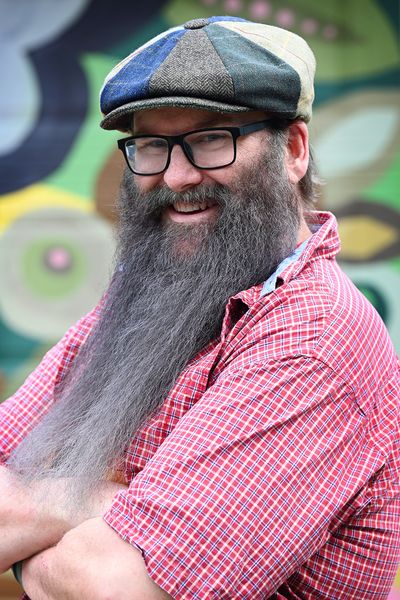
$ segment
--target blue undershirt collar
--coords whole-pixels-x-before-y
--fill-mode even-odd
[[[267,279],[263,285],[260,296],[262,297],[275,290],[277,286],[277,281],[280,275],[288,266],[297,261],[306,247],[308,242],[310,238],[308,238],[298,246],[296,248],[292,254],[284,259],[278,266],[274,273]]]

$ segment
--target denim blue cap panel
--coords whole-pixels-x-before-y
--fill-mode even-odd
[[[115,67],[106,79],[100,95],[100,105],[104,118],[100,126],[106,129],[129,130],[133,113],[139,110],[169,106],[187,107],[226,112],[260,110],[285,118],[310,120],[314,92],[313,83],[315,68],[314,55],[304,40],[295,34],[283,29],[234,17],[211,17],[194,19],[181,26],[170,29],[151,40],[130,55]]]
[[[133,99],[142,99],[148,97],[149,93],[149,85],[150,79],[168,57],[178,42],[181,37],[185,34],[185,30],[173,31],[146,48],[124,64],[117,74],[108,81],[107,85],[102,91],[100,100],[102,112],[106,114]]]

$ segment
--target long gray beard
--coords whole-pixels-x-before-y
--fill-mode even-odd
[[[292,252],[296,244],[299,225],[298,195],[284,174],[282,153],[273,148],[270,156],[241,175],[239,184],[228,189],[221,186],[199,187],[185,194],[176,194],[165,188],[141,195],[127,172],[121,185],[120,206],[121,221],[117,265],[98,324],[88,338],[56,393],[56,404],[11,456],[10,465],[28,481],[44,477],[71,477],[75,482],[71,490],[71,498],[88,498],[98,484],[120,461],[133,436],[161,406],[178,375],[203,347],[219,335],[226,304],[229,297],[267,279],[281,261]],[[220,214],[216,224],[191,226],[171,224],[167,226],[161,220],[162,209],[177,199],[195,203],[211,196],[216,199],[220,208]]]

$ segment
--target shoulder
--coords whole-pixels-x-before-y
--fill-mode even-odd
[[[236,351],[231,354],[243,364],[290,360],[300,358],[311,360],[317,365],[323,364],[351,387],[363,406],[372,406],[384,382],[392,381],[393,386],[399,385],[399,362],[384,324],[374,308],[333,260],[322,259],[308,264],[298,275],[255,303],[250,309],[243,327],[231,342]]]

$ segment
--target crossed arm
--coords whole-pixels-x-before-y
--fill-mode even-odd
[[[68,482],[56,482],[47,488],[47,501],[44,509],[40,502],[41,492],[40,488],[26,490],[12,473],[4,467],[0,467],[0,572],[4,572],[16,561],[24,560],[23,573],[24,588],[31,600],[78,600],[82,598],[97,600],[117,598],[123,600],[166,600],[172,598],[155,584],[149,576],[140,552],[122,540],[103,520],[101,516],[110,504],[114,495],[125,486],[110,482],[105,483],[88,509],[72,516],[63,509],[63,498]]]
[[[374,421],[380,428],[373,445],[364,431],[368,421],[359,409],[350,386],[328,366],[313,359],[299,357],[286,361],[267,361],[232,370],[220,378],[176,427],[146,466],[145,480],[152,482],[153,493],[148,495],[146,510],[157,514],[157,535],[151,536],[145,522],[134,530],[132,538],[146,550],[155,542],[164,559],[153,563],[173,583],[176,597],[184,590],[193,595],[208,597],[211,584],[216,593],[244,595],[250,584],[266,597],[273,594],[296,572],[296,592],[307,594],[311,590],[329,597],[364,595],[383,599],[388,593],[397,566],[398,538],[397,478],[397,454],[389,455],[387,470],[379,444],[390,438],[395,448],[396,381],[387,381],[384,398],[378,398]],[[137,486],[144,482],[137,475],[122,501],[114,496],[120,486],[106,482],[102,497],[96,498],[90,512],[71,521],[61,511],[63,491],[56,488],[49,494],[51,510],[43,511],[6,471],[0,467],[0,573],[24,558],[23,585],[32,600],[114,600],[158,600],[171,599],[149,577],[140,552],[120,538],[101,518],[126,524],[137,499]],[[9,427],[9,439],[15,443],[15,427]],[[113,504],[114,515],[105,510]],[[303,378],[300,386],[298,372]]]

